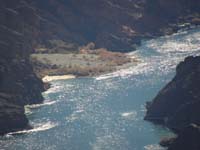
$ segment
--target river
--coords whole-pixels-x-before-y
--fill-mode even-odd
[[[53,81],[52,86],[49,90],[43,93],[45,99],[44,104],[30,106],[26,108],[26,112],[31,124],[35,128],[31,130],[8,134],[0,138],[0,150],[160,150],[164,149],[157,144],[161,138],[174,135],[168,129],[143,120],[145,113],[145,102],[152,100],[163,86],[172,79],[175,74],[176,65],[187,56],[200,54],[200,28],[198,27],[192,29],[181,31],[173,35],[160,37],[155,39],[143,41],[140,47],[129,55],[137,55],[142,60],[138,65],[112,73],[93,78],[80,78],[68,80]]]

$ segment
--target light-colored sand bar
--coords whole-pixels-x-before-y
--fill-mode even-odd
[[[47,76],[49,75],[46,76],[43,78],[42,79],[43,82],[49,82],[57,80],[62,80],[73,79],[77,77],[73,75],[67,75],[53,76]]]

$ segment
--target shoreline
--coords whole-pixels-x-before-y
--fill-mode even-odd
[[[49,82],[56,80],[62,80],[71,79],[79,77],[92,77],[99,76],[105,74],[114,72],[128,67],[137,65],[141,60],[140,59],[135,53],[131,55],[128,53],[111,52],[104,49],[99,49],[95,50],[84,50],[84,53],[77,53],[63,54],[59,53],[49,54],[32,54],[31,57],[31,61],[33,65],[34,70],[37,75],[44,83]]]
[[[47,75],[43,77],[42,80],[44,83],[48,83],[54,81],[60,80],[64,80],[73,79],[77,77],[74,75],[59,75],[55,76],[57,75],[53,76],[51,76]]]

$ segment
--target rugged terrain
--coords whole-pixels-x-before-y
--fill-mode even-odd
[[[176,76],[174,78],[167,86],[162,89],[152,102],[147,103],[147,113],[145,119],[157,123],[164,125],[176,132],[178,135],[178,137],[170,142],[172,144],[168,144],[170,150],[187,150],[189,149],[194,150],[198,150],[200,147],[199,143],[200,137],[199,127],[200,123],[200,92],[199,93],[200,87],[200,56],[194,57],[188,57],[177,66]]]
[[[43,83],[38,79],[33,71],[32,66],[29,62],[29,55],[32,51],[32,40],[34,37],[34,28],[37,24],[37,18],[34,11],[25,1],[11,0],[1,0],[0,11],[0,134],[2,134],[13,131],[18,130],[29,127],[27,118],[24,113],[24,105],[42,102],[43,98],[41,93],[44,89],[43,87]]]
[[[80,46],[88,44],[90,42],[94,42],[97,48],[106,48],[113,51],[123,51],[121,52],[131,51],[140,43],[141,39],[150,38],[161,35],[174,33],[179,29],[190,24],[199,24],[200,22],[199,10],[200,4],[199,0],[173,0],[168,1],[164,0],[125,0],[121,1],[115,0],[101,0],[97,1],[91,0],[43,0],[44,1],[38,0],[31,2],[36,6],[36,10],[40,18],[40,24],[38,33],[39,37],[36,43],[40,43],[35,46],[36,50],[46,50],[51,52],[55,52],[68,50],[74,51]]]
[[[42,102],[43,99],[41,93],[44,89],[44,85],[34,72],[29,59],[30,54],[34,52],[41,53],[62,53],[78,51],[79,48],[91,42],[95,43],[95,48],[105,48],[109,50],[126,52],[132,50],[140,43],[141,39],[154,37],[165,34],[170,34],[176,31],[181,27],[190,24],[199,24],[199,12],[200,0],[175,0],[171,1],[159,0],[126,0],[122,1],[112,0],[103,0],[99,1],[89,0],[37,0],[33,1],[29,0],[0,0],[1,3],[0,8],[0,109],[0,134],[2,134],[28,127],[28,121],[24,113],[24,105]]]

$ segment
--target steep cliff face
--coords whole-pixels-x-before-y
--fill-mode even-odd
[[[42,19],[41,25],[40,40],[41,44],[47,44],[44,46],[50,46],[51,42],[50,40],[54,39],[63,40],[67,43],[71,45],[71,49],[77,49],[78,46],[86,44],[90,42],[94,42],[97,47],[103,47],[107,48],[111,50],[116,50],[122,51],[131,50],[132,44],[139,43],[138,38],[141,36],[135,31],[137,30],[134,24],[133,25],[133,20],[139,19],[142,15],[144,7],[144,1],[136,1],[132,2],[127,0],[121,2],[113,0],[103,0],[99,1],[87,0],[83,1],[79,0],[66,0],[68,1],[60,0],[46,0],[42,2],[38,0],[39,1],[35,1],[35,5],[37,5],[38,11]]]
[[[10,94],[6,95],[5,93],[1,93],[0,96],[0,135],[2,135],[6,133],[18,130],[22,130],[22,129],[30,127],[28,125],[28,120],[25,115],[23,106],[17,105],[18,104],[13,104],[12,100],[9,98],[11,98]]]
[[[90,42],[94,42],[97,48],[100,47],[104,47],[110,50],[117,51],[124,51],[122,52],[133,50],[137,43],[138,45],[141,39],[172,33],[178,29],[178,24],[187,22],[195,24],[199,24],[200,22],[199,18],[200,10],[199,11],[200,3],[198,0],[176,0],[172,1],[160,0],[125,0],[121,1],[115,0],[103,0],[99,1],[89,0],[47,0],[37,0],[33,2],[41,19],[39,36],[38,41],[41,47],[45,47],[49,48],[53,47],[52,40],[60,40],[65,42],[69,50],[77,49],[78,46],[86,44]]]
[[[199,109],[200,103],[200,91],[199,93],[200,85],[200,57],[187,57],[184,62],[180,63],[177,68],[177,73],[173,80],[165,87],[163,88],[155,98],[151,104],[150,102],[147,106],[147,113],[145,119],[164,124],[171,128],[178,130],[189,125],[191,123],[193,123],[200,124],[200,118],[198,114],[199,113],[200,113]]]
[[[32,51],[32,40],[34,36],[34,27],[37,26],[37,17],[33,8],[29,5],[27,1],[21,0],[1,0],[0,11],[0,111],[0,134],[6,133],[12,131],[18,130],[24,128],[28,126],[28,121],[24,113],[24,105],[29,104],[37,103],[43,100],[41,93],[44,90],[42,82],[35,75],[29,62],[29,55]]]
[[[178,133],[178,137],[168,145],[170,150],[180,150],[178,149],[184,150],[188,149],[197,150],[199,149],[199,142],[200,138],[199,129],[198,125],[200,125],[200,94],[199,89],[200,91],[200,56],[194,57],[191,56],[186,58],[183,62],[178,65],[176,75],[172,81],[168,85],[162,89],[152,102],[147,104],[147,113],[145,119],[153,122],[162,124],[168,127]],[[195,125],[190,126],[194,123]]]
[[[200,130],[199,126],[193,125],[192,125],[188,127],[183,130],[178,136],[178,139],[177,137],[171,145],[170,144],[168,150],[199,150],[200,148],[200,142],[199,144],[200,136]]]

